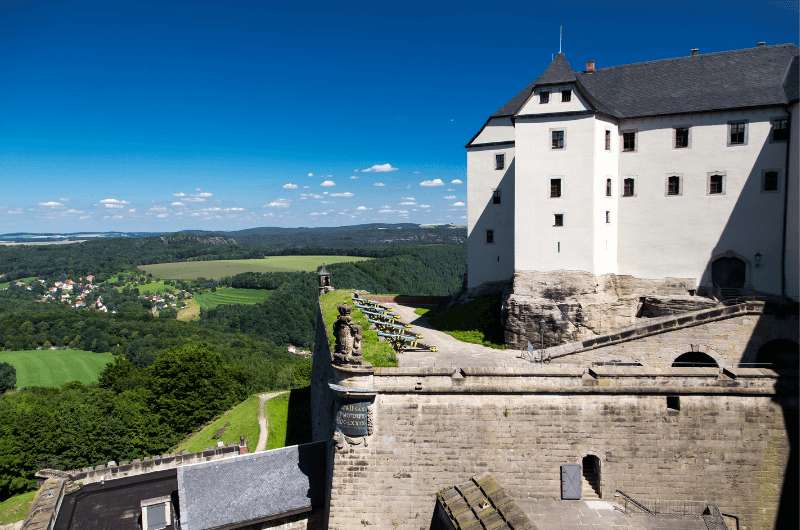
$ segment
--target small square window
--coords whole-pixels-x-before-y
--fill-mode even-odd
[[[774,170],[769,170],[764,172],[763,176],[762,187],[762,191],[769,192],[775,192],[779,191],[779,173]]]
[[[680,396],[667,396],[666,399],[667,408],[672,411],[680,411]]]
[[[636,151],[636,131],[629,131],[627,132],[623,132],[623,151],[627,152],[631,152]]]
[[[679,176],[669,176],[667,179],[667,196],[676,196],[681,194],[681,180]]]
[[[499,154],[495,154],[495,168],[496,170],[500,170],[504,169],[505,165],[505,154],[501,153]]]
[[[729,122],[728,127],[729,134],[728,141],[728,145],[745,145],[747,139],[746,135],[747,127],[747,122],[743,121],[737,121],[733,122]]]
[[[612,195],[612,179],[608,178],[606,180],[606,186],[605,193],[607,197],[611,197]]]
[[[633,178],[625,178],[623,182],[623,197],[631,197],[635,195],[635,184]]]
[[[572,93],[571,90],[562,90],[561,93],[561,101],[563,102],[567,102],[571,101],[571,97]]]
[[[674,129],[674,146],[676,149],[689,147],[689,128],[685,127],[679,127]]]
[[[564,224],[564,214],[554,214],[554,225],[552,226],[558,227],[562,227]]]
[[[611,221],[611,212],[609,211],[605,211],[605,221],[608,225]]]
[[[550,198],[557,198],[561,197],[562,193],[562,184],[560,178],[550,178]]]
[[[724,194],[724,175],[718,174],[710,174],[708,182],[708,194]]]
[[[609,130],[605,130],[605,139],[604,137],[605,150],[611,150],[611,131]]]
[[[544,104],[549,103],[549,98],[550,94],[549,91],[544,91],[539,93],[539,100],[540,104]]]
[[[551,133],[551,148],[555,150],[563,149],[565,144],[565,130],[552,130]]]
[[[490,244],[494,243],[494,231],[492,230],[486,230],[486,234],[485,235],[486,239],[486,243]]]
[[[170,497],[166,496],[141,501],[140,505],[141,509],[141,525],[143,530],[162,530],[173,524],[171,515],[170,502]]]
[[[492,198],[492,204],[501,204],[501,193],[499,189],[493,191]]]
[[[789,139],[788,119],[784,118],[780,118],[772,121],[772,141],[785,141]]]

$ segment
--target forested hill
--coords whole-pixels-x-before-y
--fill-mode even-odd
[[[102,277],[137,265],[175,261],[256,258],[268,255],[301,253],[306,254],[336,254],[345,249],[351,254],[379,257],[403,253],[408,246],[435,244],[462,244],[466,238],[465,228],[450,225],[430,226],[407,224],[372,224],[327,228],[256,228],[232,232],[187,231],[148,237],[108,237],[67,245],[18,246],[0,247],[0,282],[33,276],[81,275],[91,273]]]

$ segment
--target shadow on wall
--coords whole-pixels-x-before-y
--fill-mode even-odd
[[[311,440],[311,405],[310,386],[298,389],[294,389],[290,391],[288,406],[286,437],[285,446],[296,445],[306,443]]]
[[[505,170],[496,190],[500,190],[500,204],[494,204],[491,193],[482,208],[481,213],[468,237],[467,246],[468,250],[468,286],[476,286],[480,283],[511,280],[514,270],[514,220],[515,190],[514,182],[515,162],[513,158]],[[487,231],[492,231],[493,243],[487,243]],[[469,275],[479,279],[477,283]]]

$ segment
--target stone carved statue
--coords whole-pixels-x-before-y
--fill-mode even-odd
[[[361,327],[353,322],[351,315],[351,308],[346,305],[340,305],[338,308],[339,315],[333,325],[333,332],[336,341],[333,356],[333,360],[335,364],[341,364],[360,365],[363,361],[361,350],[361,344],[363,336]]]

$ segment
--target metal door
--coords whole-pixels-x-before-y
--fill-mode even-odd
[[[562,500],[581,500],[582,480],[582,466],[579,464],[563,464],[561,467],[561,496]]]

